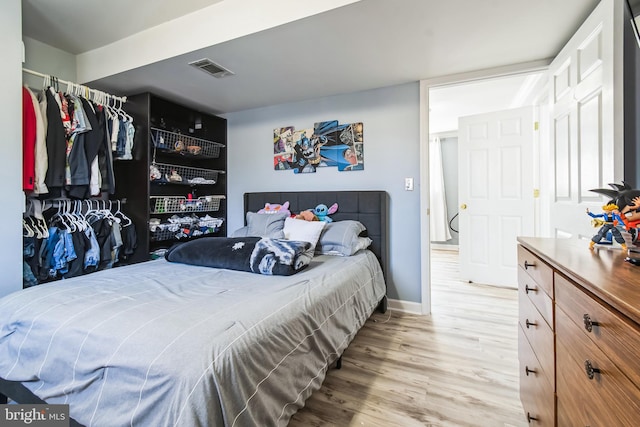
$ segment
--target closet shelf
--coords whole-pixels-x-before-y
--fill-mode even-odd
[[[220,207],[220,201],[226,197],[222,195],[208,195],[192,199],[182,196],[150,196],[151,212],[153,214],[173,213],[194,212],[203,212],[218,211]]]
[[[166,184],[168,183],[194,186],[197,185],[212,185],[217,183],[219,174],[226,173],[222,171],[210,169],[198,168],[184,166],[171,164],[157,163],[153,162],[150,167],[150,181],[155,184]]]
[[[164,152],[193,157],[208,158],[218,158],[220,155],[220,151],[225,145],[220,143],[172,132],[157,128],[151,128],[151,136],[153,144],[156,149]]]

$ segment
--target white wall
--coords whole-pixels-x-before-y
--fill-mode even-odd
[[[443,166],[443,175],[447,208],[447,218],[453,230],[450,229],[451,239],[447,241],[437,243],[441,245],[459,245],[459,235],[454,230],[459,230],[459,219],[456,215],[459,209],[458,204],[458,141],[457,132],[448,132],[439,136],[441,141],[441,150]]]
[[[420,276],[419,123],[419,86],[417,82],[403,85],[239,112],[226,115],[228,122],[228,231],[233,231],[243,225],[243,193],[259,191],[339,190],[385,190],[390,196],[390,270],[388,274],[388,296],[393,299],[417,302],[421,299]],[[273,128],[288,126],[299,128],[313,127],[316,121],[337,120],[341,123],[364,122],[364,171],[340,172],[334,167],[319,168],[318,172],[310,174],[295,174],[291,171],[274,171],[272,162],[273,150]],[[414,177],[415,191],[404,191],[404,177]]]
[[[0,269],[2,276],[0,283],[0,297],[22,288],[22,227],[21,222],[24,203],[22,189],[22,126],[22,112],[20,107],[22,104],[21,79],[22,53],[21,0],[5,0],[0,3],[0,27],[3,35],[2,46],[2,65],[0,69],[0,91],[3,95],[3,101],[0,105],[0,127],[2,131],[0,142],[0,174],[2,209],[0,216],[0,234],[2,241],[0,248]]]
[[[72,54],[28,37],[23,37],[25,49],[25,57],[24,68],[54,76],[67,81],[76,82],[76,56]],[[26,73],[23,76],[23,83],[30,87],[38,89],[43,87],[43,78],[34,76]],[[63,85],[60,89],[64,90],[66,89]]]

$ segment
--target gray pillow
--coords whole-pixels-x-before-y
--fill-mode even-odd
[[[247,237],[248,235],[249,228],[248,226],[244,226],[234,231],[229,237],[234,238],[243,237]]]
[[[348,220],[331,222],[326,224],[321,234],[315,249],[316,253],[320,254],[329,255],[350,256],[360,250],[367,248],[372,242],[371,238],[359,236],[366,229],[364,225],[358,221]]]
[[[232,237],[245,237],[249,236],[256,237],[264,237],[276,239],[280,239],[284,238],[284,233],[283,231],[285,219],[289,216],[285,213],[261,214],[253,212],[246,212],[247,225],[246,236],[235,236],[236,232],[240,232],[240,229],[233,233]]]

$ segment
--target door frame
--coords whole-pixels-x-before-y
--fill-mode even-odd
[[[429,172],[429,88],[447,86],[493,78],[507,77],[511,75],[546,71],[552,59],[548,59],[476,71],[444,76],[420,81],[419,111],[420,143],[419,155],[420,161],[420,227],[421,245],[420,249],[421,257],[421,314],[426,315],[431,314],[431,262],[430,255],[431,249],[429,223],[430,223],[429,206],[430,189]],[[534,150],[539,148],[534,144]]]

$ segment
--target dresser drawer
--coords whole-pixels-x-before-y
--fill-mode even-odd
[[[577,328],[603,351],[636,385],[640,388],[640,330],[635,326],[627,322],[624,318],[593,299],[561,275],[556,274],[555,280],[556,292],[556,303],[564,312]]]
[[[526,295],[544,318],[550,327],[553,329],[553,302],[551,298],[540,285],[531,278],[522,267],[518,267],[518,274],[519,292]]]
[[[518,246],[518,264],[538,285],[542,287],[551,298],[554,298],[553,281],[553,272],[552,268],[526,249],[519,245]]]
[[[529,421],[530,426],[554,426],[555,418],[555,397],[553,385],[549,383],[546,377],[541,374],[541,366],[534,352],[529,343],[521,326],[518,326],[518,352],[520,372],[520,396],[525,415]]]
[[[519,292],[519,323],[525,336],[537,358],[540,364],[541,371],[542,376],[546,377],[548,382],[553,385],[555,373],[554,362],[554,335],[553,331],[525,293]]]
[[[558,426],[640,426],[640,391],[624,374],[570,318],[560,307],[556,312],[557,362],[557,381],[556,385]],[[590,367],[595,370],[589,375]]]

